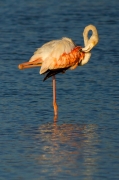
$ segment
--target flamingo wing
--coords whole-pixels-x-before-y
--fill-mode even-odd
[[[35,51],[33,56],[30,58],[29,62],[35,61],[33,60],[36,59],[32,57],[38,57],[42,59],[42,63],[45,59],[46,61],[46,58],[51,57],[49,56],[53,53],[51,52],[55,52],[54,56],[57,57],[61,55],[64,51],[68,52],[72,49],[70,48],[74,48],[75,46],[74,42],[71,39],[67,38],[63,38],[58,40],[53,40],[49,42],[46,43]],[[60,51],[57,51],[56,53],[57,48],[60,48]],[[62,46],[62,48],[60,47],[58,46]]]
[[[62,68],[60,69],[52,70],[48,70],[46,73],[46,75],[43,80],[44,81],[52,76],[53,76],[59,73],[65,73],[66,70],[70,68]]]
[[[68,38],[62,38],[61,40],[55,41],[55,44],[53,44],[52,49],[49,54],[44,60],[41,67],[40,72],[40,74],[46,73],[49,70],[54,70],[52,71],[59,69],[63,69],[72,67],[73,70],[75,65],[77,67],[80,60],[82,60],[84,56],[84,54],[85,53],[81,52],[80,53],[81,47],[76,47],[76,46],[72,40]],[[50,45],[51,41],[48,45]],[[82,57],[80,56],[83,55]]]
[[[83,60],[85,52],[82,52],[82,48],[80,46],[76,46],[74,42],[69,38],[63,37],[65,38],[63,38],[59,40],[54,40],[47,43],[42,46],[35,51],[34,55],[30,58],[29,62],[26,62],[19,65],[19,69],[31,68],[34,67],[41,66],[40,73],[41,74],[47,73],[46,77],[47,77],[46,79],[51,76],[61,72],[65,72],[68,68],[73,69],[75,69],[80,63]]]

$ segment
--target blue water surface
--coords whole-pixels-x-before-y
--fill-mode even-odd
[[[3,180],[61,180],[65,179],[72,180],[104,180],[102,179],[114,180],[119,179],[119,37],[119,0],[112,1],[104,0],[97,1],[93,0],[90,1],[86,0],[81,1],[77,0],[73,1],[65,0],[58,1],[52,0],[23,0],[19,1],[13,0],[5,0],[0,3],[0,66],[0,126],[0,179]],[[57,74],[57,101],[59,110],[57,122],[54,122],[52,102],[52,79],[50,78],[44,82],[42,81],[44,77],[39,74],[39,68],[29,69],[22,71],[18,70],[18,64],[29,60],[35,50],[48,41],[66,36],[73,39],[75,43],[83,46],[83,28],[89,24],[93,24],[97,27],[99,35],[99,43],[92,51],[92,57],[88,64],[73,71],[68,71],[64,74]]]

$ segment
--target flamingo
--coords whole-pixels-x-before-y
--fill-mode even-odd
[[[24,62],[26,63],[19,64],[18,68],[21,69],[31,68],[34,67],[41,66],[40,73],[41,74],[46,74],[44,80],[52,76],[53,78],[53,102],[54,112],[54,116],[57,117],[58,113],[58,108],[56,100],[56,82],[55,75],[61,72],[62,73],[64,73],[66,70],[71,69],[72,70],[79,66],[81,66],[87,63],[88,63],[89,60],[91,56],[91,49],[97,44],[99,39],[98,37],[98,33],[96,27],[93,25],[89,25],[87,26],[86,26],[83,32],[84,42],[84,47],[78,46],[72,41],[72,39],[65,37],[64,37],[61,39],[57,40],[53,40],[49,42],[46,43],[35,51],[33,56],[30,58],[29,62]],[[88,38],[88,34],[91,29],[92,33],[92,34],[90,38]]]

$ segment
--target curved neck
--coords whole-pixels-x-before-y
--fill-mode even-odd
[[[83,53],[84,52],[85,52],[85,56],[83,60],[81,61],[80,65],[82,65],[86,64],[89,60],[91,56],[91,52],[90,52],[94,46],[98,43],[99,38],[98,37],[98,33],[96,27],[92,25],[87,25],[89,26],[86,26],[83,33],[84,41],[84,46],[86,47],[82,48]],[[90,38],[88,40],[88,34],[91,29],[92,33],[92,34]]]
[[[89,41],[88,36],[88,32],[90,31],[84,30],[83,34],[84,40],[84,45],[85,47],[88,43],[88,39]]]
[[[90,39],[88,39],[88,34],[91,29],[92,33],[92,36],[91,37],[95,36],[98,37],[98,35],[96,27],[92,25],[87,25],[89,26],[85,27],[83,34],[84,40],[84,45],[87,46],[88,42]]]

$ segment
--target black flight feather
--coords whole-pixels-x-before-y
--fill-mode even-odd
[[[48,71],[44,73],[47,73],[44,79],[42,80],[44,81],[52,76],[53,76],[59,73],[65,73],[65,71],[70,67],[66,68],[62,68],[54,70],[46,70]]]

